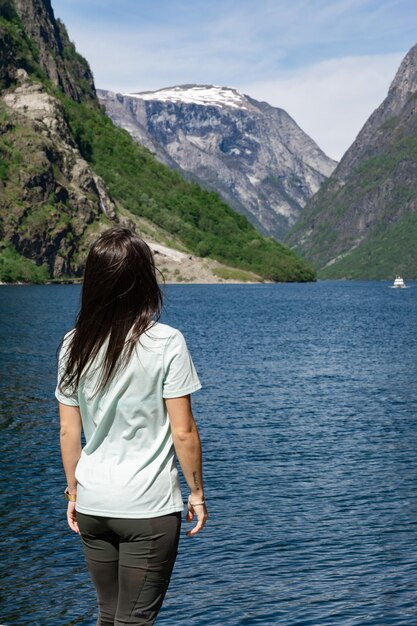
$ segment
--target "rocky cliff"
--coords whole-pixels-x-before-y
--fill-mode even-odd
[[[77,275],[81,274],[86,246],[99,229],[118,221],[114,203],[107,192],[102,180],[81,155],[68,123],[63,105],[56,96],[54,89],[75,101],[96,101],[92,74],[86,61],[77,54],[62,23],[54,19],[49,0],[0,0],[0,49],[2,53],[0,68],[0,202],[0,232],[3,274],[9,277],[33,279]]]
[[[17,71],[18,86],[12,91],[4,93],[0,100],[0,147],[1,162],[4,166],[4,173],[0,182],[0,213],[2,217],[0,228],[0,239],[13,244],[18,253],[39,265],[46,264],[48,275],[53,277],[79,275],[83,267],[80,243],[87,244],[89,230],[93,236],[99,227],[117,221],[114,204],[107,193],[102,179],[95,174],[87,162],[82,158],[72,137],[60,103],[46,92],[41,84],[30,81],[25,71],[21,69]]]
[[[292,233],[287,240],[296,250],[315,263],[324,277],[373,278],[389,278],[400,272],[409,277],[417,278],[417,44],[406,55],[391,85],[386,99],[372,114],[330,178],[307,205]]]
[[[178,169],[207,188],[217,191],[228,204],[248,217],[259,230],[280,239],[295,222],[307,200],[317,191],[322,183],[332,172],[336,164],[322,152],[310,137],[304,133],[290,116],[283,110],[255,100],[234,89],[209,85],[183,85],[157,91],[122,95],[98,89],[99,98],[112,120],[153,152],[161,162]]]
[[[70,41],[64,24],[59,20],[55,20],[50,0],[0,0],[0,15],[4,20],[0,27],[0,48],[2,58],[0,62],[0,78],[7,84],[14,82],[16,69],[22,68],[36,74],[37,69],[39,78],[45,76],[54,85],[60,88],[69,98],[78,101],[88,98],[95,100],[96,97],[92,73],[86,60],[76,52],[74,44]]]

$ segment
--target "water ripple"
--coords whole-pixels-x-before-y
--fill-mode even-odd
[[[169,286],[164,321],[183,329],[205,388],[193,398],[203,441],[210,519],[204,533],[192,540],[182,537],[173,579],[158,624],[208,626],[328,626],[415,626],[417,622],[417,465],[416,286],[398,293],[383,282],[330,282],[307,285]],[[13,286],[0,288],[0,357],[3,375],[0,381],[2,556],[1,580],[4,591],[0,616],[0,624],[42,626],[95,625],[97,600],[84,564],[80,541],[66,526],[56,404],[53,396],[56,348],[61,335],[72,326],[79,299],[79,286]]]

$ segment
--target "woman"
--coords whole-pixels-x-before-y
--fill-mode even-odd
[[[67,517],[70,528],[81,535],[86,562],[97,593],[99,608],[98,626],[154,624],[168,586],[177,551],[183,506],[175,460],[176,454],[190,491],[186,521],[191,522],[196,515],[197,523],[186,535],[194,536],[203,529],[208,515],[204,496],[200,439],[191,408],[190,393],[202,388],[183,337],[178,330],[157,321],[162,307],[162,297],[151,252],[147,244],[127,228],[111,228],[98,238],[89,252],[85,268],[81,305],[75,327],[63,339],[59,355],[58,382],[55,394],[59,402],[61,452],[67,483],[65,494],[68,501]],[[81,429],[87,443],[81,448]]]

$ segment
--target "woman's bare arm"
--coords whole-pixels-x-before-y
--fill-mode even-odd
[[[198,520],[195,527],[187,533],[188,537],[198,533],[203,528],[208,516],[206,504],[198,504],[204,502],[204,494],[201,443],[197,427],[192,412],[190,395],[181,397],[165,399],[171,426],[172,436],[176,454],[186,481],[190,490],[190,495],[188,503],[187,521],[192,521],[195,512]]]
[[[75,469],[81,454],[81,436],[82,422],[79,407],[66,405],[59,402],[60,426],[60,444],[62,460],[66,477],[69,494],[76,494],[77,488],[77,482],[75,476]],[[67,518],[70,528],[75,532],[79,533],[78,525],[76,521],[75,502],[68,502]]]

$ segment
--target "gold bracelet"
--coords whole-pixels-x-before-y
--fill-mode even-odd
[[[66,496],[67,501],[75,502],[76,500],[76,494],[70,494],[69,492],[69,488],[67,487],[64,492],[65,498]]]

